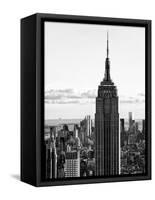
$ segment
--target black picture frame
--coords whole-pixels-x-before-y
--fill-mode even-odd
[[[102,17],[80,16],[68,15],[46,14],[38,13],[21,19],[21,173],[21,181],[28,183],[35,186],[48,186],[63,185],[96,183],[126,181],[147,180],[151,180],[151,20],[128,19],[110,18]],[[145,27],[145,93],[146,105],[145,107],[147,136],[146,141],[146,173],[143,175],[128,175],[109,177],[99,177],[80,179],[79,178],[48,181],[43,181],[42,176],[41,164],[43,152],[42,147],[42,140],[44,129],[44,21],[87,24],[112,25],[140,27]]]

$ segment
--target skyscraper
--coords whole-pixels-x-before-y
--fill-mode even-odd
[[[125,121],[122,117],[120,120],[120,147],[122,147],[126,144],[124,143],[127,143],[128,140],[126,139],[128,138],[125,130]]]
[[[55,141],[53,137],[52,139],[51,145],[50,149],[51,155],[51,164],[50,177],[51,179],[54,178],[56,179],[57,177],[57,154],[55,145]]]
[[[118,102],[117,89],[113,82],[112,81],[110,75],[110,63],[109,56],[108,37],[108,33],[107,35],[107,57],[105,63],[105,73],[103,81],[100,84],[98,88],[98,95],[96,98],[96,104],[95,125],[96,147],[96,153],[95,151],[96,157],[96,175],[99,176],[104,176],[115,175],[119,174],[119,123]]]
[[[120,132],[124,132],[125,130],[124,121],[123,117],[121,120],[120,118]]]
[[[87,126],[86,130],[87,132],[87,136],[90,137],[91,135],[91,131],[92,127],[91,122],[91,118],[89,114],[87,117],[86,115],[86,122]]]
[[[65,177],[80,177],[80,152],[75,150],[71,150],[69,149],[71,148],[67,147],[66,157],[65,170],[64,168],[65,172]]]
[[[145,120],[142,120],[142,132],[145,136]]]
[[[132,112],[129,112],[129,130],[133,129],[132,128],[133,123],[132,116]]]

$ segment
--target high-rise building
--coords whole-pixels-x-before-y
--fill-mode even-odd
[[[128,141],[126,132],[125,131],[125,121],[122,117],[122,119],[120,119],[120,146],[123,147],[127,142]]]
[[[51,156],[51,159],[50,163],[51,161],[50,165],[51,169],[50,170],[50,176],[51,180],[52,178],[56,179],[57,177],[57,154],[55,145],[55,141],[53,140],[51,144],[50,152]]]
[[[57,177],[60,178],[64,178],[65,176],[64,170],[65,160],[65,152],[61,151],[58,156],[57,167]]]
[[[68,144],[66,150],[67,150],[66,152],[65,167],[64,169],[65,173],[65,177],[80,177],[80,154],[81,144],[80,140],[78,136],[78,130],[76,127],[75,132],[75,138],[72,140],[75,142],[69,143]]]
[[[145,136],[145,120],[143,118],[142,123],[142,132]]]
[[[46,179],[58,178],[57,177],[57,154],[55,145],[55,141],[54,138],[51,138],[45,141],[45,160],[46,158],[45,167],[45,175]]]
[[[132,116],[132,112],[129,112],[129,130],[131,130],[133,123]]]
[[[135,122],[135,132],[136,134],[139,129],[139,123],[137,122]]]
[[[121,120],[120,118],[120,131],[121,133],[125,131],[124,121],[123,117]]]
[[[57,150],[58,154],[57,165],[57,174],[58,178],[64,178],[65,175],[64,174],[65,156],[65,148],[66,150],[65,145],[65,136],[63,131],[59,133],[63,134],[59,138]]]
[[[65,170],[64,168],[65,173],[65,177],[80,177],[80,152],[76,150],[71,150],[69,147],[68,145],[66,155]]]
[[[50,170],[51,170],[50,166],[51,162],[50,164],[51,156],[50,149],[51,143],[50,128],[49,126],[45,126],[44,133],[44,147],[45,155],[44,160],[45,158],[44,162],[45,161],[44,171],[44,175],[46,179],[50,179]]]
[[[87,117],[86,115],[86,128],[87,136],[90,137],[91,135],[91,133],[92,129],[91,131],[92,127],[91,118],[89,114]]]
[[[51,142],[49,139],[45,141],[45,177],[46,179],[50,179],[50,175],[51,167],[50,168],[51,164],[51,157],[50,146]]]
[[[100,84],[98,88],[98,95],[96,98],[96,105],[95,124],[96,146],[96,150],[95,154],[96,160],[96,174],[97,176],[101,176],[118,175],[119,173],[119,121],[118,104],[118,100],[117,89],[113,82],[112,81],[110,75],[110,62],[109,57],[108,38],[108,34],[107,37],[107,56],[105,64],[105,73],[103,81]]]
[[[92,136],[92,121],[90,116],[89,115],[85,117],[85,119],[80,122],[80,130],[81,128],[80,132],[80,136],[79,134],[80,138],[80,139],[83,145],[86,145],[88,142],[88,138]]]

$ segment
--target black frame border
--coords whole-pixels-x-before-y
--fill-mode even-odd
[[[87,16],[63,15],[51,14],[45,14],[37,13],[36,16],[36,77],[36,186],[54,186],[63,185],[86,184],[94,183],[113,182],[128,181],[145,180],[151,180],[151,20],[128,19],[114,18],[97,17]],[[81,179],[83,178],[65,179],[59,179],[52,181],[43,181],[41,175],[41,165],[42,145],[42,140],[44,129],[44,22],[48,22],[46,21],[54,22],[75,23],[103,25],[126,26],[141,27],[145,27],[145,96],[146,104],[145,102],[146,126],[147,133],[146,144],[147,142],[146,149],[146,174],[142,175],[132,175],[122,176],[120,175],[116,177],[101,177],[87,178]]]

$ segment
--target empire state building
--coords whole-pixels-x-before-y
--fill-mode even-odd
[[[105,72],[103,81],[102,81],[98,87],[98,94],[96,98],[96,105],[95,122],[95,126],[96,148],[95,153],[96,165],[96,176],[103,176],[118,175],[119,173],[119,123],[118,102],[117,89],[110,77],[110,65],[108,41],[108,33],[107,35],[107,55],[105,63]]]

